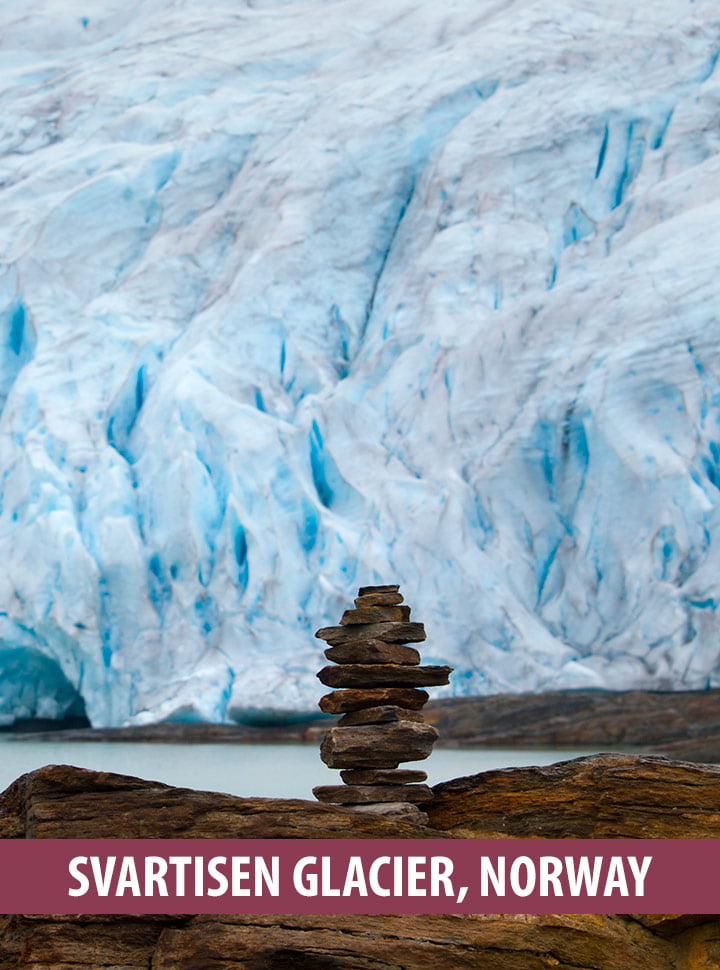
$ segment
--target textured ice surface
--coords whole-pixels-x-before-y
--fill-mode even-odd
[[[322,690],[313,676],[323,661],[313,628],[335,622],[359,584],[399,581],[429,635],[423,659],[457,667],[448,694],[582,686],[700,687],[720,684],[720,366],[718,305],[720,250],[720,15],[710,0],[489,2],[485,0],[254,0],[208,4],[193,0],[6,0],[0,46],[0,716],[61,716],[81,696],[95,725],[173,718],[221,720],[312,710]]]

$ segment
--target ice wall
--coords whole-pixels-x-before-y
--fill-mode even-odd
[[[486,0],[254,0],[208,4],[192,0],[7,0],[0,35],[0,718],[60,716],[81,698],[97,726],[171,718],[223,720],[312,711],[319,695],[317,627],[335,621],[360,583],[399,581],[429,631],[424,660],[453,664],[455,694],[582,686],[680,688],[720,685],[720,518],[720,365],[718,308],[720,249],[720,18],[709,0],[490,2]]]

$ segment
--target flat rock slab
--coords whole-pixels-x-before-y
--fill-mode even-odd
[[[449,683],[449,676],[453,668],[446,666],[409,666],[393,664],[347,664],[339,666],[326,666],[317,673],[318,678],[325,686],[338,687],[374,688],[387,686],[392,687],[420,687],[444,685]]]
[[[428,816],[416,805],[411,804],[407,802],[386,802],[384,803],[376,803],[364,805],[356,805],[352,806],[352,810],[359,813],[368,813],[410,821],[419,824],[427,824]]]
[[[388,584],[384,585],[359,587],[358,596],[361,597],[371,595],[389,593],[398,593],[399,588],[399,584]]]
[[[369,624],[379,622],[409,622],[411,609],[408,605],[378,606],[354,609],[345,611],[340,621],[341,625],[350,625]]]
[[[421,722],[425,720],[422,713],[397,706],[384,705],[349,712],[343,715],[338,722],[338,726],[348,726],[352,725],[388,723],[405,720]]]
[[[347,785],[401,785],[425,782],[427,778],[427,772],[417,769],[347,769],[340,772],[341,779]]]
[[[365,624],[349,625],[322,628],[315,633],[316,637],[325,641],[334,646],[346,643],[351,640],[364,639],[377,639],[394,643],[402,643],[421,642],[427,639],[423,623],[411,622],[376,622]]]
[[[313,788],[313,793],[319,801],[347,805],[405,801],[419,804],[429,802],[433,797],[433,791],[426,785],[422,784],[400,785],[344,785],[318,786]]]
[[[383,606],[398,605],[403,602],[403,596],[397,592],[376,592],[362,595],[355,598],[354,605],[358,608],[363,608],[373,606]]]
[[[324,763],[332,768],[396,768],[400,762],[422,760],[428,757],[439,733],[428,724],[413,722],[398,722],[388,725],[349,727],[333,727],[326,735],[321,746],[320,756]]]
[[[421,661],[420,653],[412,647],[389,643],[374,639],[368,640],[354,640],[344,644],[328,648],[324,653],[327,659],[339,664],[367,664],[380,663],[410,665],[418,665]]]
[[[325,713],[340,714],[385,705],[413,710],[419,710],[430,699],[426,691],[412,688],[396,688],[388,687],[363,690],[357,689],[339,690],[323,696],[319,702],[320,709]]]

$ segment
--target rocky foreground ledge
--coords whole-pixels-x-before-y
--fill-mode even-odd
[[[301,800],[246,798],[182,789],[130,777],[51,765],[21,777],[0,797],[0,836],[7,838],[197,837],[252,838],[401,838],[543,837],[720,838],[720,768],[650,757],[599,755],[540,768],[518,768],[488,772],[435,786],[427,825],[360,813],[350,809]],[[326,916],[166,916],[133,917],[0,917],[0,969],[41,968],[128,970],[383,970],[478,970],[696,970],[720,966],[720,918],[711,916]]]

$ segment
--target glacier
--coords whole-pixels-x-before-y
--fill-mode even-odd
[[[720,14],[709,0],[664,0],[642,5],[582,0],[366,0],[251,0],[202,4],[195,0],[6,0],[0,17],[0,723],[86,711],[95,726],[167,720],[251,721],[308,715],[323,691],[313,675],[324,661],[314,628],[335,623],[361,584],[397,582],[428,632],[423,659],[456,667],[450,686],[435,696],[582,687],[674,689],[720,686],[720,233]]]

